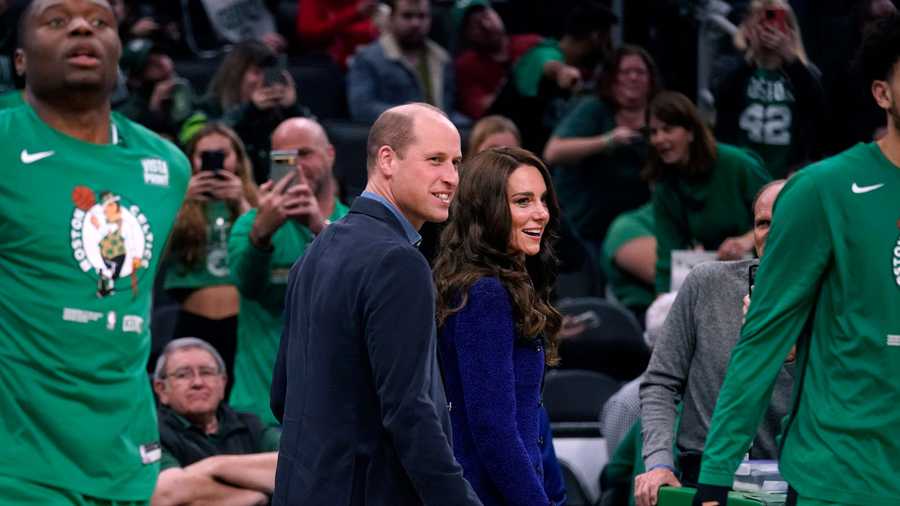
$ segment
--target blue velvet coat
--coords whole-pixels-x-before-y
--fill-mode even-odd
[[[543,442],[540,430],[540,395],[544,366],[544,354],[541,342],[523,342],[516,333],[510,296],[497,278],[481,278],[470,288],[466,305],[461,311],[448,318],[439,334],[440,357],[448,400],[452,403],[451,416],[455,456],[463,468],[464,475],[485,505],[533,506],[550,504],[543,482],[542,451]]]

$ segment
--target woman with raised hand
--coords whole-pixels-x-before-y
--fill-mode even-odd
[[[466,161],[434,270],[437,289],[437,315],[439,330],[439,355],[451,410],[454,452],[467,478],[485,505],[553,505],[544,486],[541,450],[545,442],[540,434],[541,388],[545,365],[557,361],[555,337],[561,325],[561,315],[550,303],[550,294],[555,278],[556,259],[551,245],[558,227],[558,206],[547,169],[536,156],[518,147],[488,149]]]
[[[769,172],[773,177],[783,178],[800,163],[815,159],[821,154],[828,108],[819,72],[808,59],[803,44],[799,25],[789,4],[783,0],[753,0],[735,38],[735,46],[743,53],[744,59],[738,66],[722,78],[716,93],[717,120],[715,129],[716,137],[725,142],[752,149],[762,157]]]
[[[257,189],[252,180],[252,169],[242,142],[232,130],[220,123],[210,123],[195,135],[187,148],[187,154],[192,165],[193,174],[189,182],[186,198],[174,224],[164,287],[181,305],[175,324],[175,337],[199,337],[211,343],[225,359],[228,372],[232,370],[236,343],[237,317],[239,310],[239,293],[230,276],[227,254],[227,242],[231,227],[236,218],[257,204]]]

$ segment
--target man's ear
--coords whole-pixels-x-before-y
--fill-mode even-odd
[[[397,153],[388,145],[383,145],[378,149],[376,157],[376,169],[382,173],[387,178],[392,177],[395,172],[396,168]]]
[[[15,50],[14,59],[14,64],[16,73],[19,77],[24,76],[25,72],[26,57],[23,49],[19,48]]]
[[[157,396],[161,404],[166,405],[168,404],[168,396],[165,383],[164,381],[154,379],[153,384],[153,389]]]
[[[887,81],[879,80],[874,80],[871,85],[871,92],[876,102],[880,108],[887,110],[891,108],[892,99],[890,87]]]

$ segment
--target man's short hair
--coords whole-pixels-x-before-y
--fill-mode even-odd
[[[184,337],[170,341],[164,348],[157,360],[154,375],[154,380],[163,380],[166,376],[165,368],[170,355],[179,350],[192,349],[201,349],[207,351],[213,357],[217,364],[218,369],[221,374],[227,374],[225,363],[222,357],[214,347],[204,340],[194,337]]]
[[[777,185],[782,185],[786,183],[787,179],[776,179],[765,184],[759,189],[753,201],[751,209],[752,213],[755,215],[758,202],[766,191],[770,188]]]
[[[856,66],[861,72],[868,85],[877,80],[888,80],[895,65],[900,59],[900,15],[894,14],[876,21],[867,31],[856,57]]]
[[[375,166],[379,149],[383,146],[388,146],[402,158],[407,147],[416,141],[414,130],[414,108],[421,108],[435,112],[446,118],[449,117],[441,109],[426,103],[411,103],[388,109],[381,114],[370,128],[367,141],[367,169],[370,173]]]

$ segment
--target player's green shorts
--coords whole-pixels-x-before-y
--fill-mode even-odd
[[[82,494],[44,484],[29,481],[14,477],[0,476],[0,496],[4,505],[27,506],[33,505],[48,506],[149,506],[149,501],[120,501],[103,499],[86,496]]]

